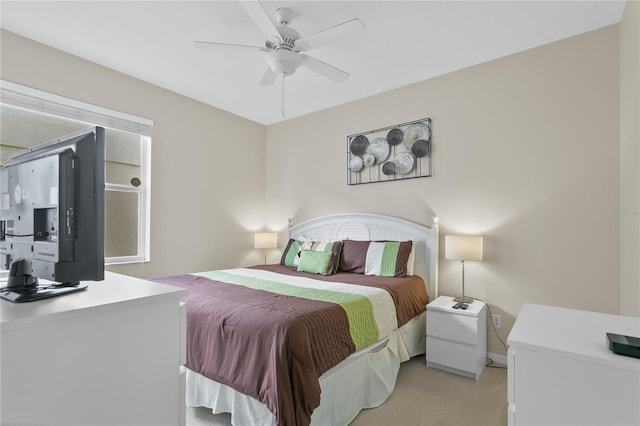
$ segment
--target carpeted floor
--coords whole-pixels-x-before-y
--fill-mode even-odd
[[[399,374],[395,390],[386,402],[378,408],[363,410],[349,426],[402,426],[425,425],[477,425],[498,426],[507,424],[507,370],[503,368],[485,368],[479,381],[474,380],[426,367],[424,354],[402,364]],[[214,415],[208,408],[187,408],[187,426],[230,426],[230,415],[226,413]]]

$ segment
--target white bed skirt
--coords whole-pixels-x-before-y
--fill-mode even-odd
[[[390,395],[394,388],[400,364],[414,356],[425,353],[425,340],[426,336],[425,321],[426,313],[423,312],[393,333],[386,339],[356,353],[322,375],[319,380],[321,387],[321,404],[314,411],[311,418],[311,425],[348,425],[362,409],[376,407],[382,404]],[[260,425],[275,425],[275,418],[265,405],[253,398],[187,369],[186,382],[186,406],[191,407],[210,407],[214,413],[231,412],[231,423],[235,426]]]

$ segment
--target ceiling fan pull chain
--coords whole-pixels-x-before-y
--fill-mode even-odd
[[[286,76],[283,72],[282,75],[282,79],[281,98],[281,113],[283,118],[285,118],[285,76]]]

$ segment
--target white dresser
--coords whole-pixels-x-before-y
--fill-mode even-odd
[[[0,420],[3,425],[25,424],[92,425],[184,425],[184,377],[179,370],[185,359],[186,316],[179,299],[187,292],[180,288],[107,272],[103,282],[87,282],[87,290],[50,299],[18,304],[0,300],[1,366],[1,407]]]
[[[486,315],[487,307],[484,302],[476,300],[469,304],[467,309],[452,309],[455,304],[453,297],[441,296],[427,305],[426,344],[426,358],[427,366],[436,368],[462,375],[478,380],[486,363],[487,320]]]
[[[640,425],[640,359],[617,355],[609,351],[606,336],[607,332],[640,337],[640,318],[630,317],[530,304],[524,304],[508,337],[508,425]]]

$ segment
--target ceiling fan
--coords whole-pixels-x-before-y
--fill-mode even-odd
[[[306,36],[302,37],[297,30],[289,26],[295,12],[282,6],[276,10],[274,15],[277,27],[263,8],[259,1],[240,1],[239,3],[253,20],[266,38],[265,46],[255,46],[202,41],[195,41],[194,45],[199,48],[219,50],[244,51],[256,52],[266,54],[267,68],[259,84],[264,86],[273,85],[278,76],[282,76],[282,114],[284,118],[284,79],[294,73],[301,66],[338,83],[346,81],[349,77],[349,73],[303,53],[356,35],[364,29],[364,25],[359,19],[355,18]]]

